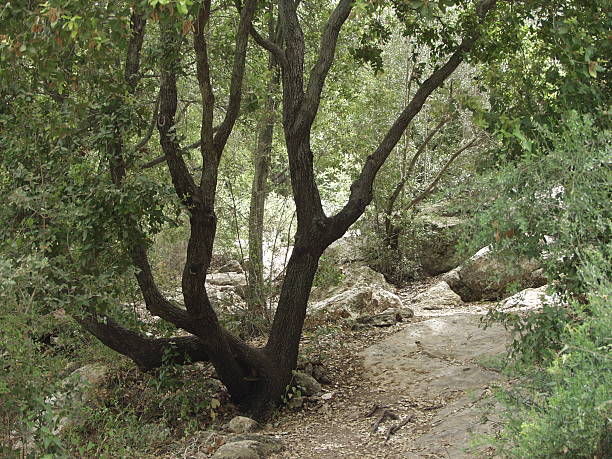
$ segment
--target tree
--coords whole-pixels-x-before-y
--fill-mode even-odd
[[[309,294],[321,254],[361,216],[371,200],[376,175],[425,101],[457,68],[474,47],[486,25],[495,0],[456,2],[462,13],[440,37],[430,37],[414,18],[437,16],[449,3],[414,2],[417,6],[396,3],[397,14],[427,41],[441,40],[440,53],[448,58],[425,79],[365,162],[351,186],[350,198],[335,215],[325,215],[315,177],[311,137],[327,76],[333,63],[340,32],[352,13],[359,15],[368,5],[350,0],[340,0],[332,11],[321,34],[319,50],[309,56],[299,15],[300,2],[280,0],[277,6],[282,39],[279,43],[263,37],[252,26],[258,3],[250,0],[236,6],[235,24],[216,20],[211,0],[200,3],[151,1],[146,5],[80,5],[49,2],[45,10],[10,8],[11,35],[4,36],[5,54],[31,76],[35,90],[44,92],[36,103],[52,103],[65,112],[80,106],[88,91],[69,84],[75,74],[99,101],[98,123],[83,121],[71,132],[82,130],[101,153],[113,183],[101,185],[96,195],[106,206],[103,212],[86,214],[105,223],[101,228],[81,227],[85,240],[93,228],[100,239],[120,247],[136,269],[135,276],[149,312],[192,334],[188,337],[153,339],[122,325],[111,317],[112,309],[96,300],[84,305],[74,318],[106,345],[132,359],[143,369],[161,365],[170,350],[175,362],[210,360],[234,400],[246,409],[262,415],[280,401],[296,363]],[[249,36],[272,55],[282,70],[282,122],[297,218],[297,230],[267,345],[262,348],[251,347],[221,327],[204,286],[211,259],[217,224],[215,205],[220,161],[240,113]],[[140,202],[139,197],[157,195],[144,185],[139,151],[148,143],[150,132],[133,149],[130,145],[139,129],[132,116],[143,110],[139,99],[154,92],[156,78],[144,79],[143,64],[159,73],[157,102],[147,101],[158,131],[160,145],[176,195],[189,220],[190,234],[182,280],[184,308],[166,299],[157,286],[147,255],[148,234],[166,221],[155,198]],[[195,70],[202,102],[199,146],[203,170],[199,178],[189,169],[176,125],[180,78],[190,71],[182,55],[188,52],[195,61]],[[38,34],[51,34],[60,50],[64,39],[75,44],[67,50],[68,59],[44,65],[43,43]],[[233,36],[229,78],[218,74],[227,62],[214,59],[214,34]],[[97,257],[78,261],[80,273],[104,278],[100,249],[89,245],[87,255]],[[116,37],[115,46],[106,58],[95,46],[100,37]],[[112,78],[108,84],[94,80],[102,60]],[[62,140],[67,151],[77,152],[82,140],[74,136]],[[49,256],[68,249],[58,238],[46,252]],[[19,18],[34,21],[30,32],[19,32]],[[192,50],[186,51],[185,36],[193,31]],[[143,44],[157,42],[143,61]],[[10,103],[19,90],[10,89],[5,97]],[[314,64],[309,74],[303,68],[312,56]],[[220,102],[221,87],[227,80],[227,93]],[[24,120],[11,112],[9,122]],[[123,72],[115,71],[119,60],[123,61]],[[66,288],[64,295],[74,295],[74,289]],[[50,158],[51,163],[60,163],[63,158]],[[86,70],[94,76],[86,81]],[[152,22],[160,23],[157,29],[151,27]],[[63,191],[74,192],[64,184]]]

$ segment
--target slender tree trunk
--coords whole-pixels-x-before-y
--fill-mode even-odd
[[[259,123],[257,145],[254,155],[254,174],[252,183],[249,222],[249,262],[247,266],[248,280],[248,303],[251,310],[260,316],[269,319],[266,312],[266,294],[264,274],[263,241],[264,219],[265,204],[268,191],[267,179],[269,174],[271,153],[276,112],[278,106],[277,95],[279,83],[279,76],[278,71],[273,61],[273,56],[270,55],[268,69],[273,72],[268,87],[264,110]]]

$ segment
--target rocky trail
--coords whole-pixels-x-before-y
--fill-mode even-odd
[[[270,456],[276,458],[434,458],[490,457],[495,453],[485,447],[471,449],[472,434],[493,433],[497,427],[496,407],[491,395],[491,387],[502,382],[501,374],[487,367],[486,363],[504,352],[509,337],[502,327],[479,328],[480,314],[446,311],[427,316],[417,316],[409,323],[397,325],[380,336],[365,336],[349,344],[349,348],[363,348],[354,353],[348,351],[337,357],[344,360],[345,374],[333,376],[337,383],[327,387],[319,401],[297,414],[281,421],[277,427],[267,428],[262,432],[282,438],[286,451]],[[368,339],[377,339],[376,343],[368,346]]]
[[[305,334],[302,343],[303,361],[299,369],[307,374],[315,387],[306,391],[307,384],[298,384],[300,391],[276,417],[265,425],[252,429],[233,429],[229,423],[219,433],[222,437],[203,449],[192,449],[182,457],[225,459],[261,459],[267,457],[278,459],[391,458],[470,458],[495,457],[496,451],[484,441],[484,436],[501,430],[500,407],[493,395],[496,386],[509,384],[498,370],[511,338],[509,333],[500,325],[482,328],[481,319],[491,307],[515,311],[538,309],[547,295],[534,266],[526,262],[510,273],[488,250],[483,249],[466,263],[448,272],[413,283],[398,291],[379,274],[357,260],[341,260],[341,282],[333,287],[313,290],[306,326],[318,332]],[[500,302],[490,302],[512,282],[520,282],[525,290]],[[325,366],[325,379],[315,374],[312,368]]]

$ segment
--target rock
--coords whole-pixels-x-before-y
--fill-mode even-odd
[[[441,210],[432,206],[422,210],[414,221],[414,236],[413,243],[417,261],[425,273],[434,276],[448,271],[459,265],[462,260],[456,248],[458,242],[461,235],[461,231],[464,220],[457,217],[441,215]]]
[[[233,436],[227,439],[225,444],[220,447],[211,458],[218,459],[263,459],[273,454],[280,452],[284,450],[284,445],[281,440],[271,436],[266,435],[245,434]]]
[[[328,375],[326,371],[322,365],[318,364],[319,365],[314,365],[312,371],[312,375],[319,383],[324,384],[331,384],[331,380]]]
[[[245,305],[244,300],[247,290],[247,281],[244,273],[236,272],[215,272],[207,275],[206,284],[207,291],[213,303],[213,306],[232,310],[237,308],[231,305],[236,304],[238,308]]]
[[[193,433],[190,437],[190,446],[186,452],[191,449],[196,449],[195,455],[191,456],[197,459],[202,459],[210,457],[219,447],[225,443],[225,438],[219,432],[208,430],[204,431],[198,431]]]
[[[480,250],[465,263],[446,274],[441,278],[450,286],[452,290],[459,294],[464,301],[495,300],[504,297],[511,284],[517,284],[523,288],[534,287],[539,287],[545,283],[538,262],[532,259],[514,260],[506,261],[500,255],[495,254],[488,245]]]
[[[246,303],[243,298],[243,290],[235,288],[231,286],[227,286],[209,285],[207,287],[207,292],[213,308],[218,312],[220,311],[231,312],[242,309],[246,309]]]
[[[255,447],[261,458],[262,457],[266,457],[272,454],[282,452],[285,448],[284,443],[279,439],[271,435],[259,434],[242,434],[238,435],[235,435],[227,439],[227,443],[243,441],[254,441],[258,444]]]
[[[390,309],[377,314],[358,317],[355,321],[359,324],[381,327],[385,327],[395,325],[396,323],[414,317],[414,312],[410,309],[404,308],[402,309]]]
[[[322,390],[320,383],[313,377],[303,372],[295,371],[293,374],[293,379],[292,386],[297,386],[301,391],[303,396],[312,396],[320,394]]]
[[[424,292],[415,296],[413,302],[424,309],[435,310],[435,309],[454,308],[463,304],[461,297],[455,293],[445,281],[440,281],[429,288]]]
[[[361,249],[363,242],[360,237],[347,235],[332,243],[324,252],[324,256],[329,259],[334,263],[338,265],[343,265],[351,263],[363,261],[364,257],[362,249]]]
[[[354,264],[341,267],[344,276],[344,280],[342,286],[346,289],[358,286],[375,286],[384,290],[393,291],[394,289],[385,279],[382,274],[365,265]]]
[[[247,285],[246,278],[244,273],[234,272],[221,272],[217,273],[212,273],[207,275],[206,282],[212,285],[221,286],[226,286],[239,287]]]
[[[212,457],[214,459],[261,459],[266,456],[261,456],[257,450],[257,442],[250,440],[245,440],[241,441],[231,442],[223,445],[218,449]]]
[[[259,428],[259,424],[254,420],[250,418],[242,416],[237,416],[230,420],[227,427],[230,432],[240,434],[244,433],[251,432]]]
[[[79,422],[78,415],[79,411],[77,408],[89,400],[95,387],[101,383],[107,375],[109,370],[107,366],[99,363],[95,363],[86,365],[75,370],[61,382],[61,390],[46,398],[45,402],[62,412],[71,414],[61,417],[56,417],[56,426],[53,434],[59,434],[66,426]]]
[[[547,294],[548,285],[543,286],[538,288],[531,288],[523,290],[508,298],[499,303],[500,309],[508,310],[509,309],[517,309],[528,310],[541,309],[545,303],[548,304],[555,304],[559,303],[559,299],[553,295]]]
[[[57,403],[76,402],[86,402],[89,398],[91,394],[91,390],[97,385],[104,380],[109,370],[107,366],[99,363],[95,363],[86,365],[75,370],[62,382],[62,387],[67,391],[57,395]]]
[[[323,300],[358,287],[367,287],[376,288],[389,291],[394,291],[393,287],[387,283],[383,275],[379,272],[375,271],[368,266],[360,264],[352,264],[345,266],[341,266],[340,269],[342,273],[342,279],[339,284],[331,287],[321,288],[314,288],[311,293],[310,298],[314,302]]]
[[[241,265],[237,260],[231,259],[221,266],[217,271],[219,273],[243,273],[243,269]]]
[[[467,391],[481,388],[502,377],[498,373],[490,372],[473,363],[503,355],[511,339],[511,334],[500,325],[495,325],[483,330],[480,326],[480,315],[458,314],[449,316],[435,318],[412,324],[403,330],[366,349],[360,353],[364,358],[365,377],[371,378],[374,385],[383,387],[392,386],[399,390],[409,390],[411,397],[430,397],[434,394],[450,394],[458,390]]]
[[[403,307],[401,300],[398,296],[391,292],[377,287],[370,287],[360,286],[335,295],[329,298],[309,305],[310,312],[312,317],[328,321],[332,321],[344,318],[356,318],[367,313],[376,313],[390,309],[402,309]]]

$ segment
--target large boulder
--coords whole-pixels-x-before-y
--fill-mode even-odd
[[[375,288],[392,292],[395,289],[387,282],[382,274],[363,264],[355,263],[339,267],[341,274],[341,280],[337,285],[326,287],[316,287],[311,291],[310,299],[314,302],[329,298],[357,287],[366,287]]]
[[[463,305],[463,302],[460,296],[452,290],[446,281],[440,281],[430,287],[424,292],[417,295],[413,298],[413,303],[426,310],[432,310],[452,308]]]
[[[215,272],[207,275],[206,284],[207,292],[213,306],[218,310],[233,310],[244,307],[247,289],[247,281],[244,272]]]
[[[227,427],[230,432],[239,434],[251,432],[256,431],[259,427],[258,422],[250,418],[243,416],[236,416],[230,420]]]
[[[324,300],[309,304],[310,321],[320,321],[325,322],[348,318],[355,319],[360,316],[384,311],[388,309],[402,309],[403,307],[401,300],[398,296],[391,292],[376,286],[371,287],[365,286],[359,286],[332,296]]]
[[[356,235],[346,235],[333,243],[328,247],[323,255],[337,265],[344,265],[357,262],[362,262],[365,258],[363,252],[363,239]]]
[[[456,248],[464,221],[458,217],[442,215],[427,207],[413,222],[412,243],[417,262],[426,274],[434,276],[448,271],[459,265],[462,260]]]
[[[512,262],[505,260],[499,255],[494,253],[488,245],[480,250],[462,265],[445,274],[442,278],[464,301],[497,300],[506,297],[511,286],[518,286],[522,288],[539,287],[547,283],[536,260],[526,258]]]
[[[379,313],[361,316],[356,319],[356,326],[353,328],[361,328],[361,326],[386,327],[392,326],[399,322],[402,322],[411,318],[414,317],[414,312],[408,308],[403,308],[401,309],[389,309]]]

